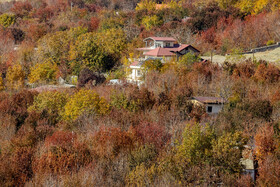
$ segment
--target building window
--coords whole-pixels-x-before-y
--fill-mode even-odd
[[[208,106],[207,109],[207,113],[212,113],[213,106],[212,108],[212,106]]]
[[[166,47],[170,47],[172,45],[170,43],[166,43]]]
[[[155,47],[157,48],[162,46],[161,45],[160,43],[156,43]]]
[[[136,73],[137,78],[138,77],[142,76],[142,74],[141,70],[137,70]]]

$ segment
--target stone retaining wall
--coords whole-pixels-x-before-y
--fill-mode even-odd
[[[263,52],[269,50],[275,49],[279,47],[280,47],[280,42],[276,42],[278,43],[271,45],[257,48],[251,49],[251,51],[244,52],[243,54],[250,54],[258,52]]]

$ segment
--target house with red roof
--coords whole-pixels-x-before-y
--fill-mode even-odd
[[[132,62],[130,66],[131,70],[132,68],[132,73],[129,77],[130,80],[137,81],[143,75],[142,68],[143,70],[142,65],[148,60],[154,60],[158,59],[162,61],[162,63],[165,63],[174,59],[178,59],[179,57],[191,52],[197,55],[201,52],[200,51],[194,47],[190,45],[186,44],[180,44],[172,37],[149,37],[145,39],[144,38],[145,45],[146,46],[142,48],[138,48],[137,50],[142,52],[143,53],[143,57]]]

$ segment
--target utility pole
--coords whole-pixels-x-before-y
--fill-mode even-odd
[[[211,53],[211,64],[213,61],[213,52],[216,52],[215,48],[214,51],[212,48]]]
[[[251,51],[253,52],[253,63],[254,61],[254,56],[255,50]]]

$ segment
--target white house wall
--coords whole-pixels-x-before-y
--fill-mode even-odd
[[[206,104],[205,107],[206,105],[205,109],[208,114],[217,114],[222,110],[223,106],[222,104]],[[209,113],[207,111],[208,106],[212,106],[212,111],[213,112]]]

